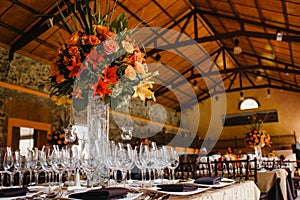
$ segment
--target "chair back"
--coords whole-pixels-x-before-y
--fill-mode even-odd
[[[248,155],[246,159],[234,160],[215,160],[214,163],[214,168],[213,175],[218,176],[220,176],[236,180],[237,181],[249,180],[253,177],[255,184],[257,181],[257,159],[255,158],[251,161]]]

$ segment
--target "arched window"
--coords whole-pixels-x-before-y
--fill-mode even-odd
[[[256,109],[259,108],[259,102],[253,98],[247,98],[243,100],[242,100],[239,105],[239,109],[242,110]]]

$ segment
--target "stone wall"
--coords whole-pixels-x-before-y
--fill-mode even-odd
[[[55,127],[58,123],[60,116],[64,114],[66,108],[56,105],[51,99],[29,94],[0,86],[0,146],[5,146],[7,135],[7,122],[9,117],[13,117],[28,120],[51,123]],[[14,57],[13,61],[9,62],[8,57],[8,51],[5,49],[0,47],[0,81],[49,94],[48,88],[43,85],[48,82],[50,65],[32,59],[16,53]],[[144,103],[137,99],[133,99],[130,104],[130,115],[132,115],[144,119],[150,119],[170,125],[174,126],[178,126],[180,122],[179,117],[175,111],[161,107],[163,106],[150,102]],[[140,120],[135,120],[135,135],[139,137],[147,137],[161,131],[163,127],[158,123],[149,125],[148,121]],[[121,131],[118,124],[116,124],[113,116],[111,116],[110,133],[111,139],[120,140],[120,135]],[[178,131],[168,128],[169,133],[175,133]],[[83,119],[86,115],[82,115]]]

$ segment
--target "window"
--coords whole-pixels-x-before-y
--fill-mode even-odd
[[[25,155],[26,151],[27,148],[32,149],[34,146],[34,137],[33,139],[34,134],[34,130],[35,129],[31,128],[20,127],[20,136],[19,145],[20,151],[22,155]]]
[[[258,101],[253,98],[247,98],[243,100],[242,100],[239,105],[239,109],[242,110],[256,109],[259,108],[259,104]]]

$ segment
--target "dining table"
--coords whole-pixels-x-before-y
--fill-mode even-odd
[[[247,181],[243,182],[237,183],[221,188],[212,188],[203,192],[194,195],[184,196],[172,195],[168,198],[171,200],[180,200],[184,199],[195,200],[259,200],[260,196],[260,191],[256,184],[252,181]]]
[[[117,189],[114,191],[120,190],[124,193],[124,190],[128,191],[127,196],[126,195],[121,198],[115,198],[113,199],[126,200],[143,200],[147,199],[150,200],[157,199],[182,200],[182,199],[197,200],[259,200],[260,196],[260,190],[253,181],[245,181],[241,182],[236,182],[227,185],[223,187],[207,187],[206,189],[196,184],[191,184],[197,186],[197,191],[192,191],[189,195],[189,192],[166,192],[159,190],[154,190],[153,187],[147,188],[149,187],[132,188],[130,185],[124,186],[100,188],[94,188],[89,194],[97,195],[93,191],[106,190],[110,190]],[[41,198],[52,199],[74,199],[77,194],[84,191],[88,192],[90,190],[81,190],[77,192],[69,192],[71,191],[69,187],[63,187],[62,192],[58,193],[56,192],[58,196],[55,195],[51,197],[48,196],[47,191],[47,186],[32,186],[26,190],[30,191],[25,194],[22,188],[13,188],[17,191],[11,191],[19,195],[15,196],[10,196],[9,200],[13,199],[24,200],[31,200],[36,198],[41,199]],[[8,197],[0,198],[0,200],[7,200]],[[38,189],[40,188],[44,188],[44,191]],[[22,191],[23,196],[19,196]],[[185,183],[176,183],[179,184],[187,184]],[[2,189],[1,191],[6,191]]]
[[[280,169],[266,170],[259,170],[257,173],[257,185],[261,192],[264,193],[268,193],[273,196],[274,200],[282,200],[280,199],[287,200],[293,200],[295,195],[293,193],[293,185],[290,183],[288,170],[283,168],[278,168]]]

